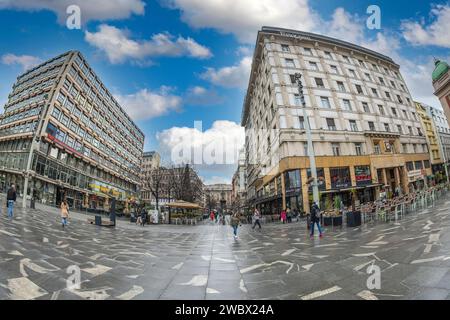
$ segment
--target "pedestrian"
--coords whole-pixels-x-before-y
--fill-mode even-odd
[[[237,233],[240,222],[240,215],[238,213],[234,213],[231,218],[231,225],[233,229],[234,239],[237,240]]]
[[[310,235],[311,239],[314,235],[314,227],[316,223],[319,231],[320,237],[321,239],[323,235],[322,230],[320,224],[319,212],[320,210],[316,202],[313,202],[313,204],[311,208],[311,216]]]
[[[147,220],[147,212],[144,205],[143,205],[140,213],[141,215],[141,225],[144,226]]]
[[[9,189],[8,188],[7,195],[7,200],[8,216],[11,220],[13,217],[13,212],[14,204],[16,200],[17,195],[16,194],[16,189],[14,184],[13,183]]]
[[[281,220],[284,225],[286,222],[286,217],[287,215],[285,210],[283,209],[281,213]]]
[[[211,211],[210,214],[210,218],[211,222],[213,222],[215,217],[214,216],[214,211]]]
[[[290,223],[292,222],[292,212],[290,208],[287,208],[286,213],[287,218],[287,222]]]
[[[254,222],[254,223],[252,227],[253,231],[255,228],[257,224],[259,226],[259,230],[261,230],[262,227],[261,226],[260,221],[261,215],[258,209],[256,208],[255,207],[253,216]]]
[[[67,227],[67,220],[69,217],[69,207],[66,200],[64,199],[61,204],[60,210],[61,209],[62,227],[63,229],[66,225]]]

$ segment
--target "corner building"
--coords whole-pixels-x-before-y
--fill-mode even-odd
[[[294,74],[301,73],[305,96],[307,117],[312,130],[312,137],[318,175],[322,207],[326,207],[338,194],[346,205],[350,205],[350,190],[356,189],[359,201],[370,201],[376,199],[382,189],[392,192],[399,190],[404,193],[424,186],[426,178],[431,172],[427,143],[413,101],[399,70],[399,66],[391,58],[365,48],[333,38],[304,32],[268,27],[264,27],[258,33],[252,65],[249,85],[244,103],[241,122],[246,130],[247,196],[250,205],[260,207],[263,213],[277,213],[287,207],[308,213],[312,200],[312,189],[308,182],[311,177],[302,107]]]
[[[138,191],[140,162],[142,158],[144,135],[113,97],[79,52],[70,51],[48,61],[26,72],[17,78],[0,119],[0,170],[2,187],[4,191],[10,183],[15,183],[21,195],[33,196],[40,202],[56,206],[66,197],[71,206],[88,210],[108,211],[111,197],[118,199],[116,209],[120,210],[128,199],[133,198]]]

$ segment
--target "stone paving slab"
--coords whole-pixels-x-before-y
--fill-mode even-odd
[[[16,209],[14,221],[7,219],[4,214],[0,216],[0,299],[209,299],[295,299],[450,299],[450,193],[440,198],[433,207],[410,214],[400,221],[387,223],[370,223],[357,228],[335,227],[325,229],[324,238],[310,239],[304,221],[283,225],[278,223],[263,225],[263,230],[253,230],[247,225],[240,227],[238,240],[233,239],[231,227],[209,224],[193,226],[154,225],[142,227],[120,220],[116,228],[103,228],[88,224],[86,215],[73,212],[68,227],[61,229],[58,210],[42,206],[35,210]],[[79,290],[66,288],[68,266],[79,266],[82,284]],[[373,265],[379,267],[381,274],[380,288],[368,288],[369,268]]]

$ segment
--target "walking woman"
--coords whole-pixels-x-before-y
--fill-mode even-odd
[[[285,210],[282,210],[281,215],[281,220],[284,225],[286,222],[287,215]]]
[[[253,216],[254,222],[253,226],[252,227],[253,231],[255,228],[257,224],[259,227],[260,232],[261,230],[261,225],[260,221],[261,215],[258,209],[256,208],[255,208]]]
[[[234,239],[237,240],[237,232],[240,222],[240,217],[238,213],[234,213],[231,218],[231,225],[233,229]]]
[[[67,220],[69,216],[69,207],[66,200],[63,200],[61,204],[61,212],[62,224],[62,228],[64,228],[67,224]]]

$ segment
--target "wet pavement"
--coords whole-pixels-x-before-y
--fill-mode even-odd
[[[14,221],[8,220],[3,210],[0,219],[0,299],[239,299],[450,299],[450,192],[432,206],[407,215],[400,221],[387,223],[383,222],[370,223],[358,228],[335,227],[325,229],[324,237],[310,239],[304,222],[285,224],[264,224],[262,231],[252,230],[246,224],[240,228],[238,241],[233,238],[231,227],[219,225],[178,226],[156,225],[140,227],[122,221],[115,229],[87,224],[86,216],[74,213],[67,229],[62,229],[57,211],[53,209],[26,210],[16,209]],[[74,269],[80,268],[80,289],[66,287]]]

